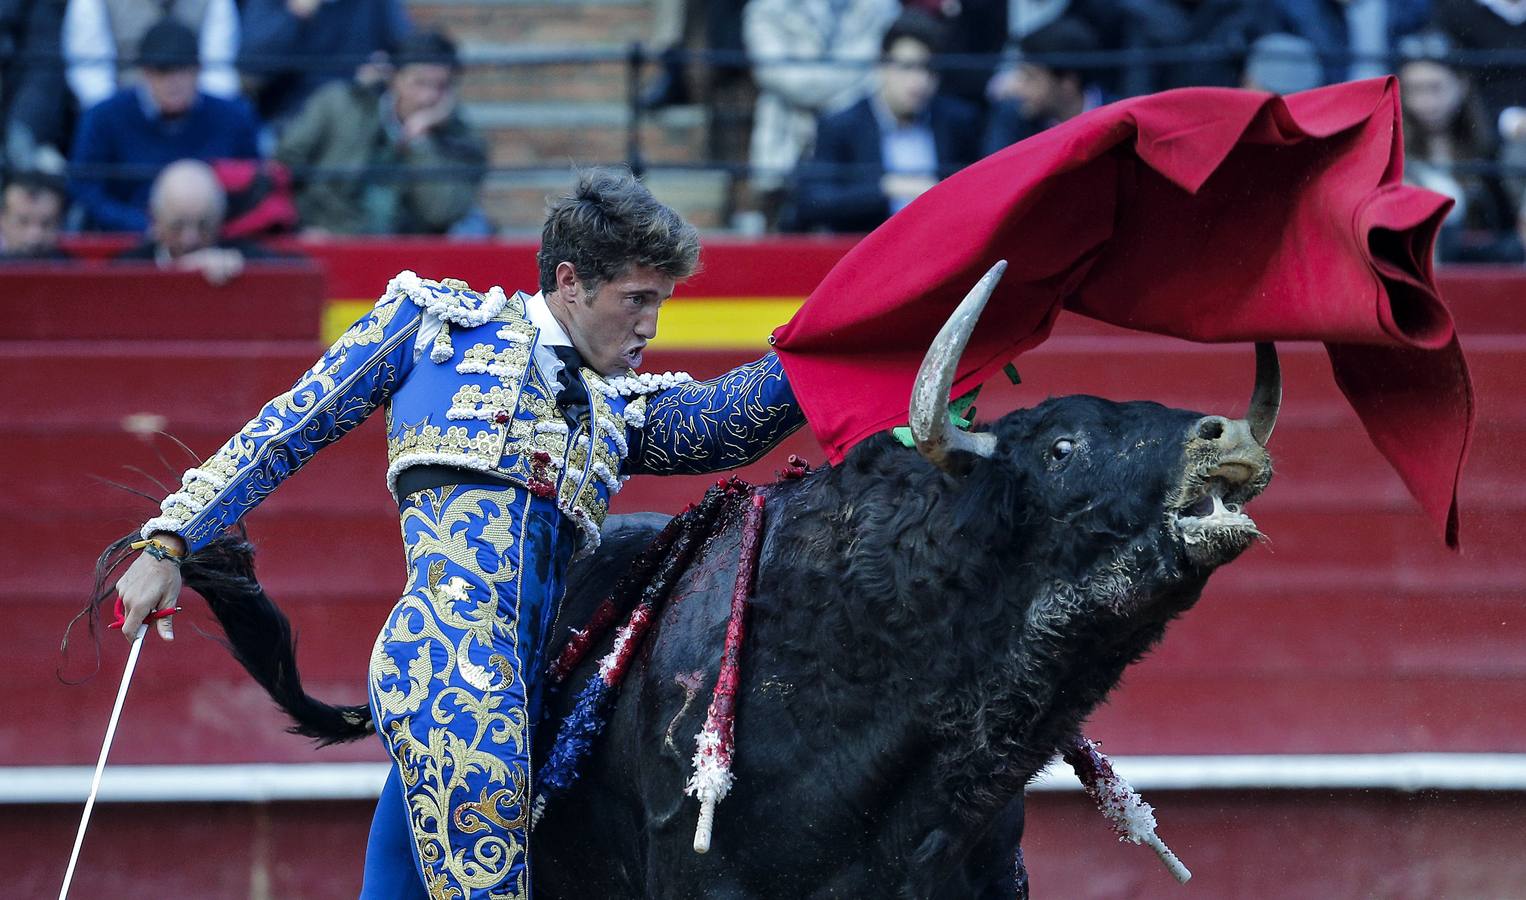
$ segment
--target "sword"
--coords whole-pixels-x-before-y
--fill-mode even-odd
[[[105,765],[123,707],[128,688],[144,641],[149,621],[166,617],[179,611],[178,607],[156,611],[149,615],[140,627],[133,641],[108,725],[98,761],[95,768],[91,786],[58,900],[65,900],[69,890],[90,816],[97,797]],[[116,628],[122,627],[123,606],[119,597],[116,606],[117,620],[109,627]]]

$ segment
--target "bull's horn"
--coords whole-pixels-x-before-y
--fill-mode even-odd
[[[1282,386],[1279,362],[1274,344],[1270,342],[1257,342],[1256,347],[1256,381],[1253,394],[1246,417],[1252,435],[1258,444],[1265,446],[1274,429],[1282,398]]]
[[[934,340],[920,367],[910,400],[909,425],[917,448],[922,455],[941,469],[947,469],[949,456],[953,451],[963,451],[989,458],[995,451],[996,437],[988,433],[971,433],[952,427],[949,418],[949,395],[959,361],[978,318],[1008,264],[1003,260],[994,265],[977,283],[951,315]]]

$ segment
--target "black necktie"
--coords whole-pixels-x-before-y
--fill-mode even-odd
[[[558,379],[557,403],[569,420],[576,421],[584,416],[590,405],[590,399],[579,372],[582,366],[582,358],[573,346],[551,345],[550,349],[564,365]]]

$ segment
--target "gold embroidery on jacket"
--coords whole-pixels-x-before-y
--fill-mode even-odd
[[[413,328],[404,329],[384,344],[386,329],[406,300],[401,294],[382,298],[367,315],[356,321],[288,391],[275,398],[196,470],[212,475],[217,480],[195,479],[165,499],[160,515],[151,521],[155,527],[179,532],[194,540],[223,523],[212,517],[193,525],[193,520],[207,511],[226,485],[268,460],[265,452],[287,434],[300,435],[290,449],[303,460],[351,428],[378,404],[367,398],[350,398],[350,405],[333,410],[333,419],[314,430],[313,419],[337,401],[341,385],[338,378],[357,349],[378,345],[365,362],[344,378],[345,385],[361,377],[383,361],[398,342],[411,336]],[[257,471],[251,476],[258,480],[244,499],[250,507],[272,491],[280,479]],[[376,387],[384,391],[395,385],[398,376],[395,369],[379,374]]]
[[[463,893],[493,888],[490,897],[526,897],[528,879],[524,841],[529,782],[528,716],[522,705],[507,703],[506,687],[524,686],[517,627],[529,493],[519,490],[442,488],[422,491],[403,509],[402,522],[410,571],[429,560],[424,583],[401,598],[373,649],[369,679],[372,699],[387,726],[382,729],[407,794],[409,820],[431,898],[461,898]],[[383,687],[400,676],[396,659],[409,657],[406,689]],[[478,560],[483,543],[499,566],[488,572]],[[500,596],[517,600],[513,609],[499,611]],[[522,867],[512,883],[503,883],[516,863]],[[451,565],[466,575],[451,574]]]

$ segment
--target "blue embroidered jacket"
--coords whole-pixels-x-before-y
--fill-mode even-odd
[[[289,391],[272,400],[210,459],[185,473],[181,488],[163,501],[160,515],[145,523],[141,532],[171,531],[180,535],[193,553],[237,521],[324,446],[350,431],[378,406],[387,405],[389,484],[395,495],[397,474],[414,465],[449,465],[495,474],[558,501],[559,508],[583,529],[582,554],[594,549],[610,498],[631,473],[699,473],[735,467],[753,461],[805,421],[775,354],[706,382],[695,382],[682,375],[603,377],[587,367],[580,371],[592,404],[587,416],[570,424],[555,404],[556,389],[532,361],[541,336],[526,312],[524,294],[507,295],[497,286],[481,295],[458,281],[434,282],[405,271],[394,279],[373,309],[348,329]]]

